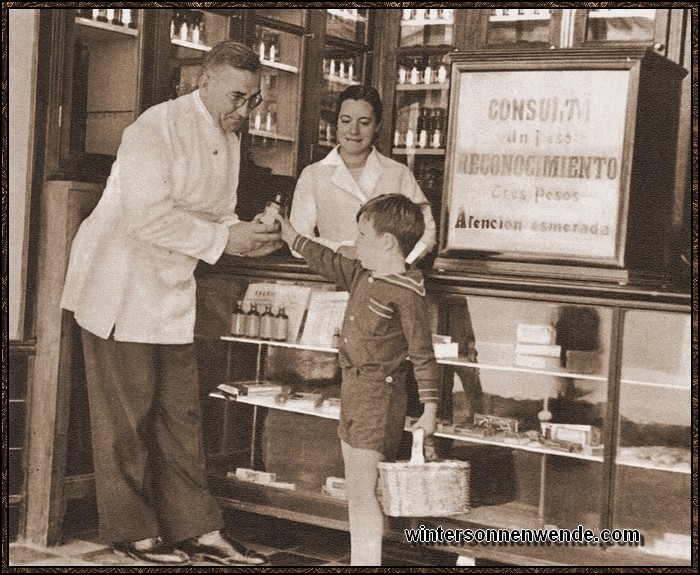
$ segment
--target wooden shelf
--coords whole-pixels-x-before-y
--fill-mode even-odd
[[[280,70],[296,74],[300,73],[299,72],[299,68],[294,66],[275,61],[271,61],[266,59],[261,59],[260,61],[263,66]]]
[[[87,27],[109,31],[125,35],[136,36],[138,35],[138,29],[127,27],[129,26],[121,26],[81,17],[76,17],[75,23]]]
[[[323,79],[329,82],[349,86],[353,85],[357,85],[361,84],[356,80],[342,77],[336,75],[324,74]]]
[[[450,19],[425,19],[405,20],[401,20],[401,27],[414,27],[435,26],[439,25],[446,26],[450,26],[454,25],[454,20]]]
[[[291,137],[282,135],[276,132],[272,132],[263,130],[257,130],[249,128],[248,133],[252,136],[264,138],[278,141],[293,142],[295,140]]]
[[[185,41],[178,38],[172,38],[171,43],[175,45],[195,50],[207,52],[211,50],[211,47],[206,45],[200,44],[195,43],[190,41]]]
[[[444,156],[445,154],[445,149],[443,148],[431,149],[433,148],[392,148],[392,155],[421,155]]]
[[[396,84],[396,91],[418,91],[445,90],[449,90],[450,85],[447,81],[443,83],[417,84]]]

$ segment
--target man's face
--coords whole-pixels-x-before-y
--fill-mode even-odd
[[[260,74],[235,68],[228,65],[221,65],[210,70],[203,75],[200,84],[200,95],[204,105],[223,131],[227,133],[232,132],[240,133],[247,126],[250,107],[249,102],[255,102],[260,93]]]

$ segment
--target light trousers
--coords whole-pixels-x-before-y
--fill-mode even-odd
[[[384,528],[384,516],[376,496],[378,473],[377,464],[385,458],[380,452],[368,449],[354,448],[341,439],[341,445],[344,463],[351,541],[351,566],[381,566],[382,543]]]
[[[82,334],[91,423],[92,444],[101,540],[107,543],[126,542],[160,536],[166,541],[175,542],[223,528],[224,522],[218,503],[209,492],[206,477],[206,458],[203,445],[198,377],[194,344],[176,345],[160,345],[104,340],[83,329]]]

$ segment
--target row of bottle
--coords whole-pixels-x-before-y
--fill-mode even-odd
[[[419,58],[415,58],[409,61],[400,63],[398,70],[398,76],[397,80],[398,84],[407,84],[411,85],[428,84],[442,84],[448,81],[449,75],[447,63],[443,62],[441,56],[436,56],[425,59]]]
[[[323,58],[323,74],[331,79],[355,81],[354,60],[352,59],[343,59],[337,60],[333,58],[329,59]]]
[[[448,8],[439,8],[423,9],[419,8],[417,9],[402,9],[402,21],[409,21],[438,20],[445,21],[453,21],[454,9]]]
[[[251,303],[249,311],[244,311],[242,301],[238,301],[232,313],[230,331],[233,336],[254,338],[266,340],[287,341],[288,337],[289,320],[284,307],[279,307],[276,314],[272,312],[272,305],[266,304],[263,313],[258,312],[257,303]]]
[[[257,108],[252,112],[249,118],[249,128],[258,131],[263,131],[272,133],[276,133],[278,128],[277,102],[273,101],[264,102],[264,105]]]
[[[112,8],[102,8],[98,9],[76,9],[77,15],[82,18],[93,20],[118,26],[125,26],[131,28],[137,28],[137,11],[132,9]]]
[[[258,37],[254,48],[258,56],[261,61],[276,62],[280,60],[280,38],[279,34],[265,33],[261,33]]]
[[[204,14],[200,12],[185,10],[175,10],[171,21],[170,30],[170,35],[171,39],[178,39],[181,41],[201,45],[206,45],[205,32]]]
[[[421,107],[417,118],[415,124],[409,120],[408,124],[404,123],[401,119],[398,120],[394,134],[393,146],[397,148],[430,148],[437,149],[444,148],[446,143],[446,112],[444,108],[433,108]]]
[[[517,16],[549,16],[551,12],[551,9],[539,8],[526,9],[521,8],[517,9],[500,8],[496,9],[491,9],[491,17],[506,17],[517,18]]]

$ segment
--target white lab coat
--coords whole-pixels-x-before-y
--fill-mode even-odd
[[[335,250],[342,245],[353,245],[357,232],[356,215],[362,205],[374,197],[386,194],[397,193],[407,196],[416,203],[427,203],[426,198],[408,167],[381,154],[374,147],[368,157],[360,178],[356,181],[347,168],[336,147],[322,160],[308,166],[302,171],[295,189],[290,217],[290,221],[298,233],[314,239],[314,227],[318,228],[319,236],[315,240]],[[436,228],[430,207],[426,204],[423,209],[425,225],[425,233],[407,260],[411,261],[433,248],[436,242]]]
[[[240,140],[236,134],[222,132],[203,104],[196,92],[150,108],[125,130],[117,156],[101,200],[93,212],[82,224],[73,243],[61,306],[74,312],[78,324],[99,337],[107,338],[114,327],[114,340],[161,344],[180,344],[193,342],[196,304],[194,270],[199,259],[212,264],[219,259],[227,243],[229,226],[239,222],[235,212],[240,161]]]

